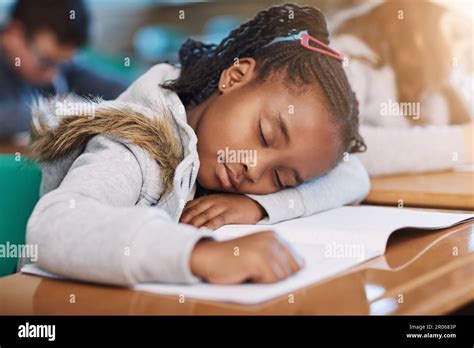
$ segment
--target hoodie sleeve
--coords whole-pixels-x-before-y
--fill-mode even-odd
[[[190,257],[193,247],[201,238],[209,237],[209,232],[173,222],[165,211],[155,206],[134,206],[139,201],[143,179],[140,163],[140,158],[144,156],[141,149],[133,148],[104,136],[95,136],[88,144],[85,150],[75,161],[59,187],[43,196],[34,209],[27,226],[27,243],[38,245],[38,255],[37,264],[46,270],[66,277],[80,280],[118,285],[131,285],[141,282],[158,282],[191,283],[200,281],[190,272]]]
[[[350,155],[348,160],[340,162],[334,169],[324,176],[314,179],[294,188],[289,188],[275,193],[264,195],[246,195],[256,201],[266,210],[268,216],[259,222],[259,224],[271,224],[290,219],[314,214],[326,210],[349,204],[358,203],[362,201],[368,194],[370,187],[370,181],[367,172],[357,157]]]

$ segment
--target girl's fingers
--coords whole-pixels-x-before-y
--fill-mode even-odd
[[[305,263],[305,261],[303,257],[299,254],[293,246],[284,239],[281,236],[277,235],[278,241],[280,245],[284,250],[284,252],[289,262],[292,269],[295,272],[304,267]]]
[[[279,251],[284,259],[286,264],[289,269],[289,273],[292,274],[298,271],[302,268],[303,264],[299,264],[299,263],[296,258],[290,250],[284,245],[280,244],[279,247]]]
[[[278,280],[282,280],[287,278],[293,273],[290,268],[286,259],[286,258],[280,250],[275,250],[275,251],[272,255],[272,267],[278,271],[276,273],[278,277]]]
[[[253,275],[250,279],[252,282],[259,283],[272,283],[277,281],[283,277],[282,271],[280,271],[279,266],[274,262],[273,258],[263,260],[263,257],[262,260],[258,266],[258,272]]]
[[[219,214],[211,219],[205,224],[204,223],[204,227],[215,230],[216,229],[226,224],[227,223],[226,220],[227,220],[225,211],[224,213]]]
[[[185,223],[189,223],[189,221],[209,208],[214,204],[211,200],[203,200],[205,201],[200,201],[189,206],[185,206],[185,207],[181,216],[180,221],[180,222]]]
[[[262,273],[257,281],[257,282],[262,283],[271,283],[283,280],[287,278],[294,273],[290,265],[290,261],[286,255],[290,255],[286,249],[276,246],[274,251],[269,259],[265,261],[263,267],[261,267]]]
[[[208,196],[203,196],[196,199],[191,200],[187,202],[184,209],[192,208],[194,205],[199,204],[204,201],[204,199]]]
[[[225,210],[221,207],[216,205],[213,205],[203,211],[197,215],[196,215],[189,220],[188,224],[192,225],[196,227],[200,227],[206,224],[211,221],[219,215]]]

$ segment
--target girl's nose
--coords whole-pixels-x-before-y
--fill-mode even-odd
[[[267,170],[271,165],[271,161],[269,161],[268,157],[267,159],[260,157],[259,157],[255,164],[255,165],[244,164],[244,172],[246,177],[248,181],[255,184],[256,183],[260,180]]]

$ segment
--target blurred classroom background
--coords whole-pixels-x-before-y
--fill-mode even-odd
[[[76,59],[89,68],[114,77],[118,77],[130,82],[152,65],[164,61],[176,61],[179,47],[188,37],[198,38],[207,43],[217,43],[242,22],[253,17],[258,11],[273,5],[283,4],[288,1],[262,0],[226,0],[214,1],[150,0],[86,0],[92,15],[92,32],[90,44],[81,50]],[[332,18],[337,18],[340,14],[357,6],[375,4],[383,1],[349,0],[311,0],[309,1],[294,1],[298,4],[316,6],[324,12],[331,27]],[[463,18],[472,24],[472,2],[468,0],[443,0],[435,2],[452,10],[462,22]],[[8,17],[8,11],[15,0],[0,0],[0,27]],[[428,0],[414,0],[414,2],[425,2]]]
[[[459,142],[465,139],[466,147],[461,163],[472,161],[474,154],[472,143],[474,109],[473,104],[473,39],[474,2],[470,0],[301,0],[294,3],[318,7],[326,15],[332,47],[341,51],[348,60],[346,73],[359,99],[360,124],[371,151],[362,155],[368,158],[364,163],[372,176],[392,173],[430,171],[450,168],[453,164],[450,159],[442,163],[434,160],[446,157],[461,146]],[[100,92],[110,92],[108,97],[93,88],[100,85],[82,73],[74,75],[82,80],[81,96],[102,96],[106,99],[113,99],[133,81],[155,64],[163,62],[177,63],[180,45],[189,37],[205,42],[217,44],[241,23],[254,17],[256,13],[271,6],[284,4],[288,1],[262,0],[183,1],[179,0],[84,0],[90,14],[89,40],[76,51],[72,63],[118,83],[120,87],[105,84]],[[29,134],[24,131],[30,122],[30,110],[26,109],[36,92],[33,85],[26,102],[14,92],[4,78],[0,98],[0,152],[25,152]],[[381,159],[392,162],[386,155],[385,148],[400,149],[392,155],[397,157],[400,152],[417,148],[424,167],[410,162],[380,166]],[[428,128],[422,138],[415,132],[410,131],[394,134],[391,145],[380,147],[377,142],[391,143],[381,128],[391,129],[410,128],[428,125],[447,126],[432,134]],[[9,23],[10,11],[16,0],[0,0],[0,30]],[[428,143],[436,138],[441,143],[445,142],[444,150],[436,148],[437,156],[427,157],[427,152],[433,152]],[[399,109],[405,105],[421,108],[412,115]],[[380,115],[384,106],[398,108],[391,115]],[[8,111],[5,105],[13,106],[14,101],[19,111]],[[4,138],[14,133],[15,127],[21,130],[12,138]],[[21,126],[12,126],[18,119],[23,119]],[[53,58],[52,63],[60,65],[61,61]],[[465,125],[462,129],[449,125]],[[57,90],[45,95],[60,94]],[[399,148],[400,143],[404,143],[405,148]]]

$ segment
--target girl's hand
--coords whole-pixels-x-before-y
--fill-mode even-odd
[[[271,283],[285,279],[301,269],[304,265],[304,260],[284,241],[271,230],[252,234],[238,238],[220,242],[208,239],[204,239],[197,243],[191,255],[191,270],[194,275],[201,278],[210,283],[221,284],[236,284],[248,281],[259,283]]]
[[[196,227],[206,227],[210,229],[216,229],[225,224],[254,224],[261,220],[266,214],[265,210],[256,202],[244,195],[240,194],[212,194],[187,202],[179,222],[192,225]]]

